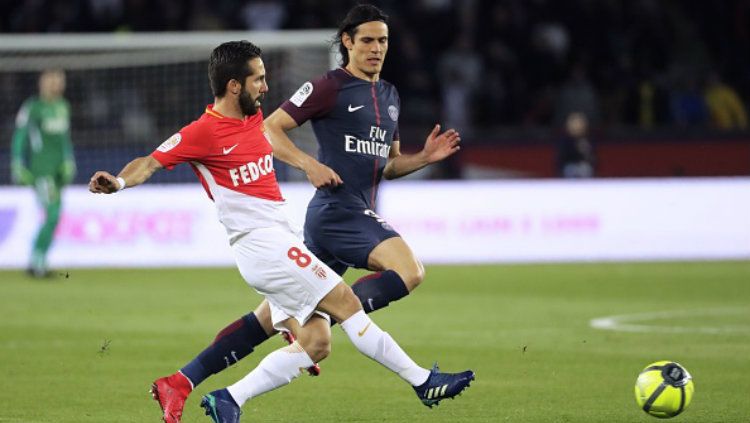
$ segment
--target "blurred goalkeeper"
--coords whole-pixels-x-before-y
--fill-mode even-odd
[[[11,161],[12,178],[15,183],[32,186],[40,203],[44,207],[45,217],[34,240],[28,272],[31,276],[39,278],[51,276],[47,266],[47,257],[60,216],[62,188],[73,180],[76,169],[70,135],[70,106],[63,97],[66,81],[63,70],[45,70],[39,77],[39,95],[31,97],[24,102],[16,117],[16,128],[12,138]]]

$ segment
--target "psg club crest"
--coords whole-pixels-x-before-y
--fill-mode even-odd
[[[392,105],[391,104],[388,108],[388,113],[390,117],[393,121],[398,121],[399,111],[396,106]]]

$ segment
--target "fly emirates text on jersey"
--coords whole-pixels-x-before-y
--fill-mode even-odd
[[[348,152],[368,154],[388,158],[391,146],[385,143],[387,131],[377,126],[372,126],[370,132],[370,140],[363,140],[351,135],[345,135],[345,150]]]

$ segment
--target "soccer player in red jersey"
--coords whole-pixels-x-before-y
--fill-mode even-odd
[[[335,318],[357,350],[378,362],[411,384],[421,401],[429,407],[446,398],[452,398],[468,386],[474,375],[471,371],[451,374],[419,367],[389,335],[377,326],[364,312],[359,300],[341,277],[307,249],[300,237],[300,231],[287,217],[273,166],[272,149],[264,131],[260,106],[268,87],[260,49],[247,41],[223,43],[212,52],[209,62],[209,75],[215,99],[202,116],[162,143],[151,155],[134,159],[116,176],[104,171],[96,171],[89,181],[90,192],[110,194],[144,183],[158,169],[190,162],[208,195],[215,203],[220,221],[224,225],[240,272],[247,283],[266,298],[271,313],[262,322],[278,330],[290,331],[296,339],[293,343],[266,356],[255,369],[237,383],[204,396],[200,405],[216,423],[239,423],[240,408],[246,401],[289,383],[300,374],[300,369],[307,368],[326,357],[330,351],[330,318]],[[162,408],[165,423],[180,422],[185,397],[192,387],[184,376],[155,387],[153,393]]]

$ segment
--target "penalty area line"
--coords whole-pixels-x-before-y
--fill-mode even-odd
[[[595,318],[588,321],[591,328],[602,330],[641,333],[693,333],[716,334],[750,334],[750,326],[744,325],[706,326],[693,326],[663,325],[644,323],[653,321],[686,317],[713,316],[730,316],[748,314],[748,310],[743,308],[720,308],[716,309],[692,310],[679,310],[651,312],[615,315]]]

